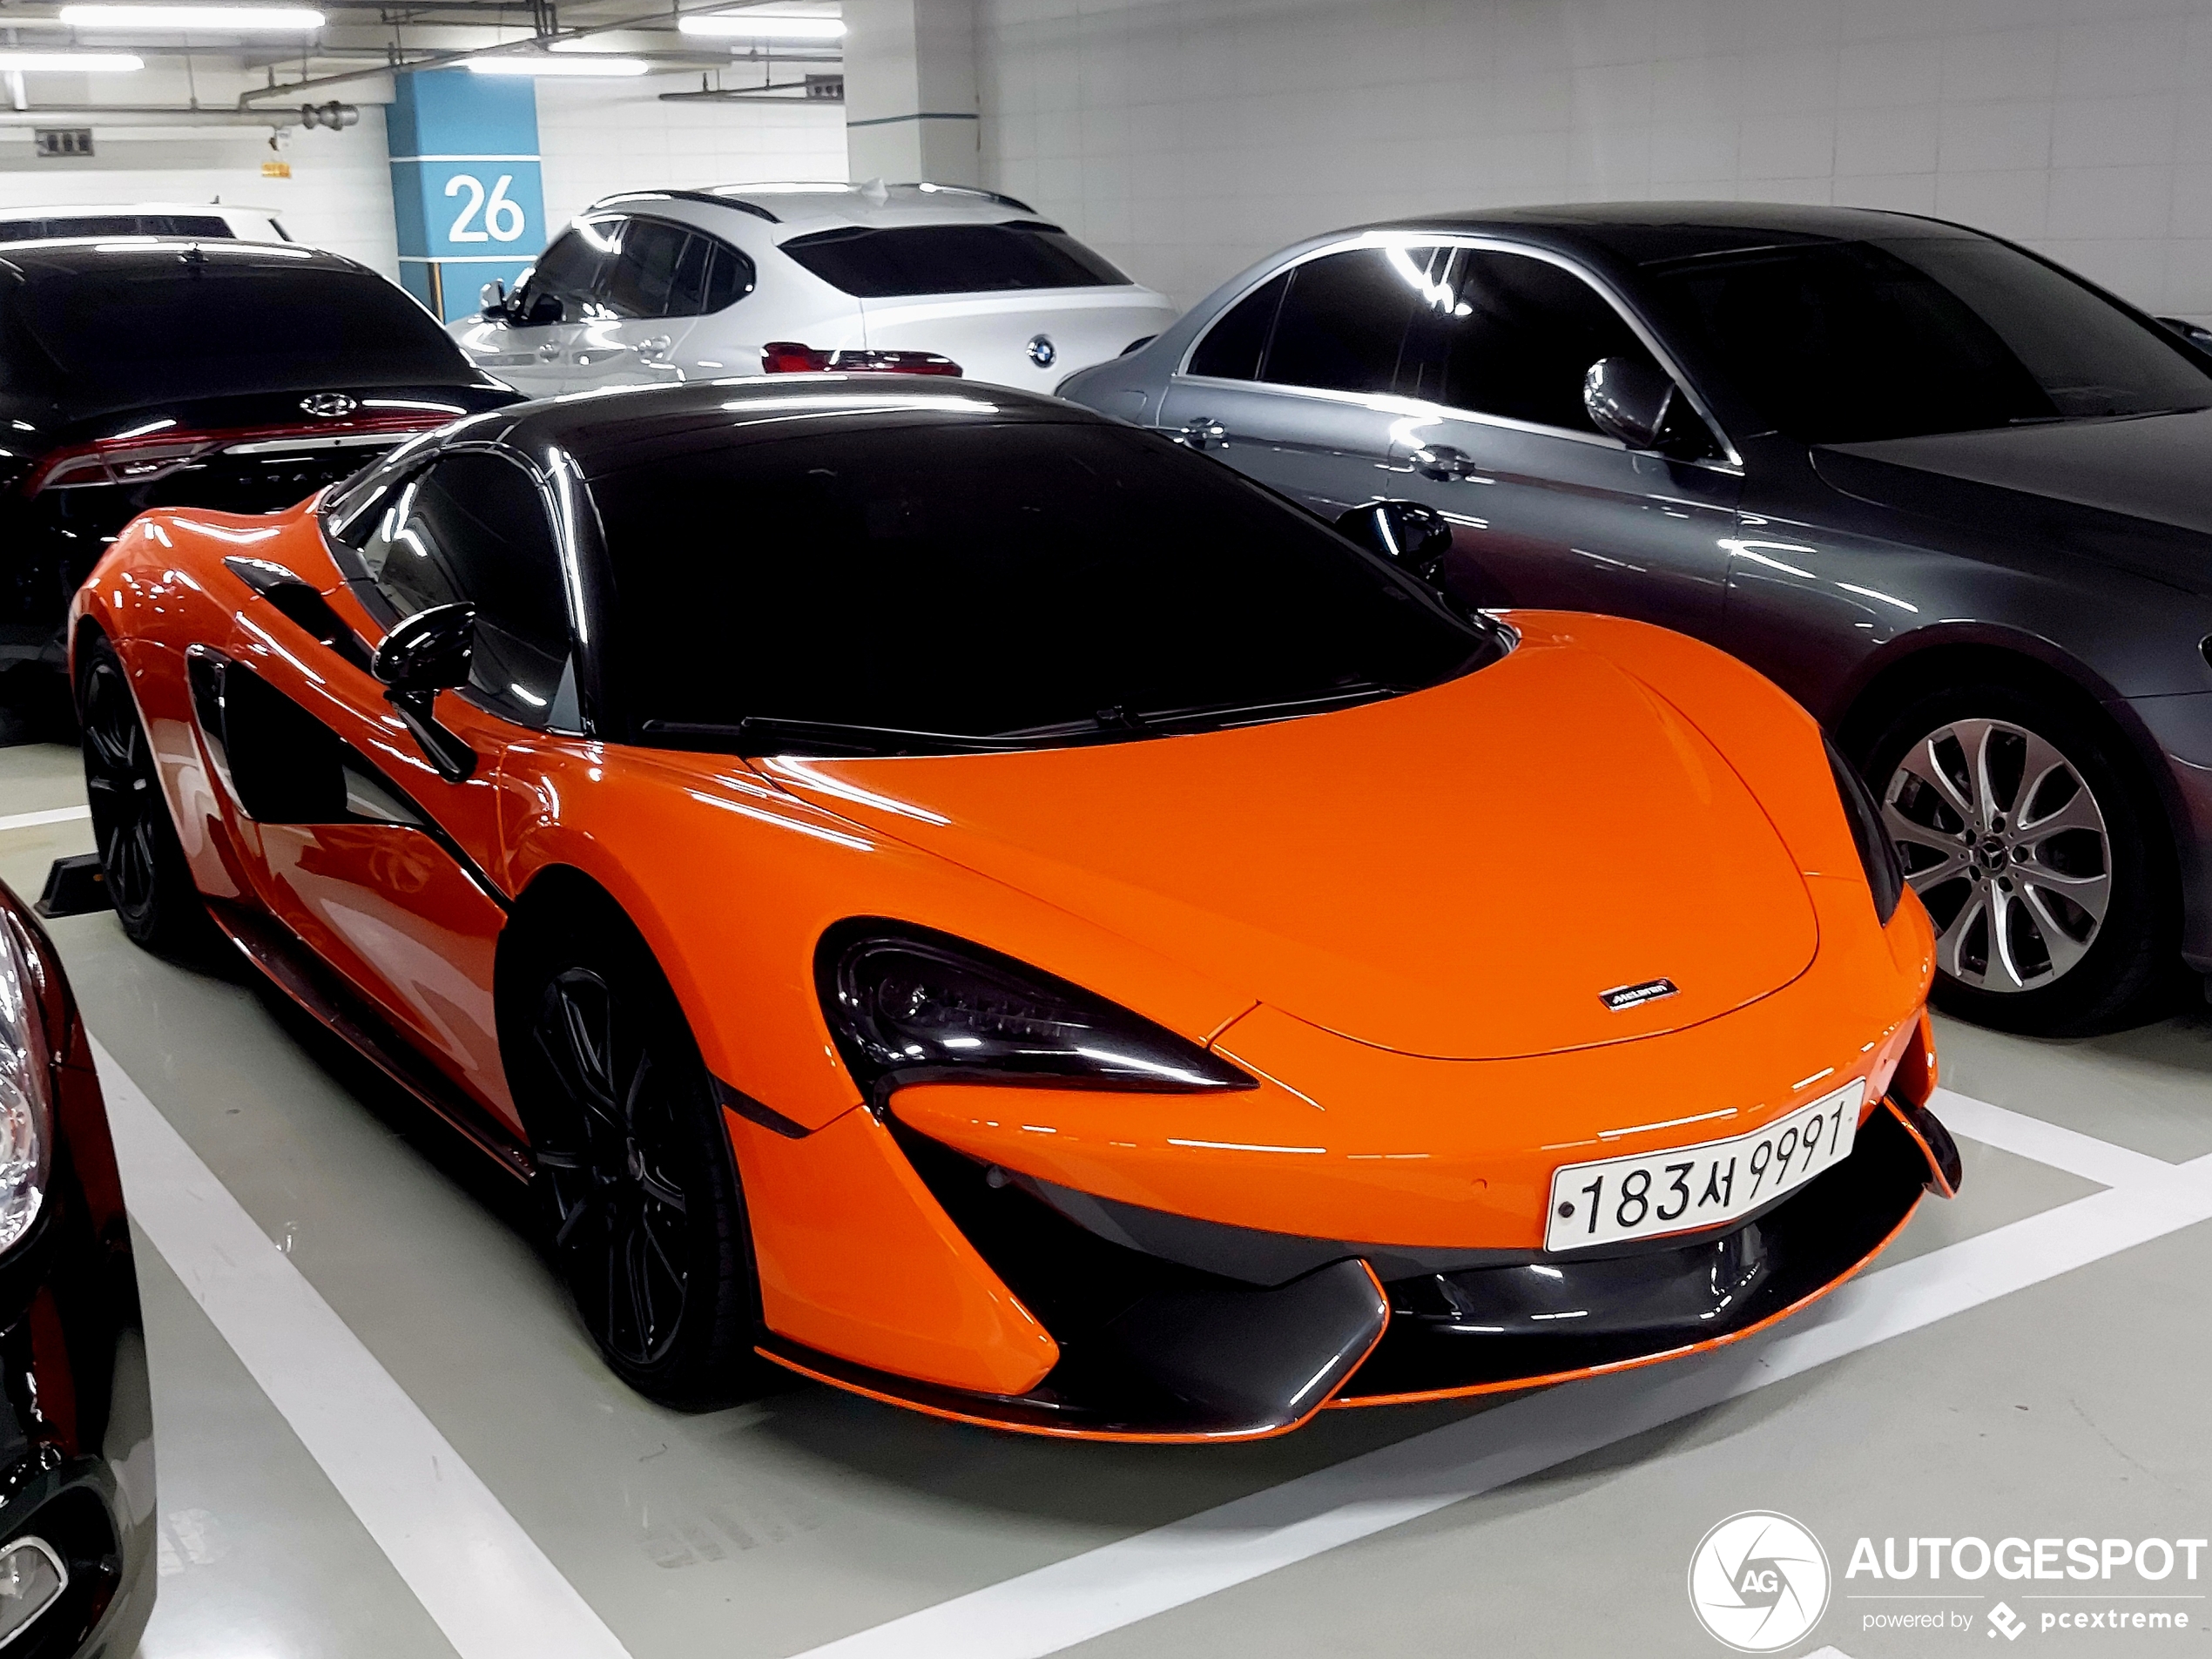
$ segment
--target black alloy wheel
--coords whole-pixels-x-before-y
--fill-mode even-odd
[[[667,1404],[696,1408],[750,1393],[758,1365],[752,1356],[758,1307],[742,1200],[732,1151],[705,1069],[672,994],[632,930],[604,922],[596,927],[563,928],[563,948],[538,947],[524,1053],[509,1067],[531,1140],[551,1251],[585,1325],[610,1366],[642,1393]]]
[[[160,783],[152,749],[122,663],[104,637],[88,644],[77,693],[87,796],[98,856],[110,899],[125,933],[137,945],[166,954],[189,954],[206,945],[212,929],[195,886]]]
[[[1865,770],[1905,868],[1937,930],[1937,1003],[1949,1012],[1995,1028],[2041,1035],[2074,1035],[2113,1028],[2148,1015],[2177,974],[2179,899],[2160,810],[2117,734],[2087,712],[2033,687],[1996,682],[1950,687],[1919,698],[1895,715],[1865,758]]]

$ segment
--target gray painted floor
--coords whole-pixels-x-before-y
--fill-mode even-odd
[[[1299,1435],[1250,1447],[1152,1449],[1045,1443],[938,1424],[805,1384],[724,1413],[683,1417],[637,1399],[604,1373],[535,1250],[508,1184],[251,985],[158,963],[98,914],[51,925],[94,1034],[634,1656],[786,1656],[1478,1413],[1474,1407],[1328,1413]],[[1732,1512],[1772,1507],[1804,1521],[1824,1541],[1838,1580],[1826,1618],[1793,1652],[1990,1654],[1981,1615],[2000,1589],[2033,1622],[2074,1583],[1952,1585],[1971,1628],[1934,1635],[1865,1629],[1882,1586],[1842,1575],[1858,1535],[2202,1537],[2212,1531],[2212,1436],[2204,1414],[2212,1232],[2196,1224],[1978,1305],[1580,1459],[1067,1648],[1081,1655],[1721,1654],[1689,1615],[1683,1579],[1696,1540]],[[164,1534],[161,1596],[143,1659],[396,1659],[455,1651],[161,1255],[142,1237],[140,1259],[154,1374]],[[2127,1035],[2077,1043],[2033,1042],[1943,1026],[1948,1087],[2169,1163],[2212,1154],[2212,1018],[2195,1012]],[[1922,1258],[2098,1191],[2078,1174],[1969,1141],[1966,1192],[1952,1204],[1926,1204],[1886,1261]],[[0,748],[0,818],[82,801],[73,752]],[[35,894],[52,858],[90,849],[86,824],[0,830],[0,880]],[[2195,1599],[2188,1633],[2030,1633],[2035,1647],[2203,1651],[2212,1614]],[[2142,1590],[2201,1596],[2181,1575]]]

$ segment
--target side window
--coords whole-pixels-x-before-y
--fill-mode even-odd
[[[1290,287],[1291,273],[1285,272],[1271,279],[1235,305],[1216,322],[1191,355],[1187,371],[1191,374],[1243,381],[1255,380],[1283,297]]]
[[[1446,406],[1581,432],[1595,432],[1582,402],[1582,386],[1588,368],[1601,358],[1619,354],[1652,364],[1650,354],[1614,307],[1578,274],[1548,261],[1518,254],[1463,249],[1450,278],[1453,303],[1432,314],[1416,352],[1409,354],[1408,391]]]
[[[530,726],[572,724],[574,694],[565,588],[558,550],[536,485],[521,467],[491,454],[462,453],[437,461],[384,499],[356,546],[375,584],[403,616],[443,604],[467,601],[477,607],[477,644],[470,687],[476,701],[504,717]]]
[[[701,312],[706,315],[719,312],[754,292],[757,282],[757,270],[750,257],[732,246],[701,235],[698,240],[709,246],[711,253]]]
[[[523,325],[580,319],[605,258],[611,250],[604,226],[573,227],[557,238],[543,253],[519,287],[510,310],[515,321]],[[560,302],[561,316],[551,315],[542,304],[549,299]]]
[[[697,239],[682,227],[655,219],[633,217],[622,224],[617,253],[604,266],[594,294],[607,313],[620,319],[656,318],[668,315],[695,314],[691,310],[671,307],[688,252]]]
[[[1430,250],[1369,247],[1321,256],[1294,267],[1266,348],[1259,378],[1275,383],[1352,392],[1387,393],[1397,388],[1400,354],[1413,323],[1434,307],[1435,291],[1429,277]]]

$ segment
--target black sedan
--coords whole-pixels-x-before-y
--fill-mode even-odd
[[[1831,729],[1882,797],[1887,825],[1940,932],[1939,1001],[1984,1023],[2041,1034],[2096,1028],[2140,1015],[2188,968],[2212,974],[2212,354],[2032,251],[1928,218],[1858,210],[1665,202],[1447,214],[1331,233],[1283,251],[1225,285],[1143,349],[1070,378],[1062,395],[1179,437],[1332,517],[1392,500],[1425,508],[1432,544],[1419,550],[1469,604],[1616,612],[1673,627],[1718,644],[1780,682]],[[1425,515],[1399,514],[1416,542]]]
[[[121,528],[147,506],[183,505],[255,513],[288,507],[412,434],[520,397],[469,365],[433,318],[400,289],[352,260],[305,248],[210,239],[67,239],[11,246],[0,255],[0,671],[32,665],[64,670],[61,623],[71,595]]]
[[[152,1605],[157,1580],[152,1413],[130,1231],[102,1095],[85,1035],[54,949],[28,907],[0,884],[0,1651],[28,1659],[133,1653]]]

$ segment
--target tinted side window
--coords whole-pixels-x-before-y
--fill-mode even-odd
[[[528,321],[537,301],[549,294],[561,300],[568,320],[581,317],[583,306],[597,281],[603,261],[612,248],[603,226],[578,227],[565,232],[547,247],[519,287],[511,312],[517,321]]]
[[[492,455],[463,453],[437,461],[388,497],[356,544],[372,578],[403,616],[449,602],[472,602],[477,608],[477,644],[471,685],[480,701],[505,717],[531,725],[544,725],[562,692],[570,646],[562,567],[544,507],[535,483],[520,467]]]
[[[1408,361],[1407,391],[1450,407],[1583,432],[1595,432],[1581,400],[1585,374],[1600,357],[1620,355],[1651,363],[1651,355],[1617,311],[1579,275],[1549,262],[1518,254],[1466,249],[1459,254],[1451,280],[1452,305],[1433,311]]]
[[[732,247],[702,237],[698,239],[711,247],[711,255],[706,275],[705,293],[699,308],[705,315],[718,312],[753,292],[757,280],[756,267],[750,257]]]
[[[1255,380],[1283,297],[1290,287],[1291,273],[1286,272],[1271,280],[1238,302],[1215,324],[1190,357],[1189,374],[1234,380]]]
[[[623,223],[617,255],[604,266],[594,295],[608,312],[620,318],[656,318],[671,314],[696,314],[689,309],[671,309],[686,254],[697,239],[683,228],[651,219],[631,219]]]
[[[1430,306],[1426,252],[1419,250],[1364,248],[1322,256],[1294,268],[1267,347],[1261,378],[1276,383],[1352,392],[1387,393],[1396,386],[1400,352],[1413,322]]]

